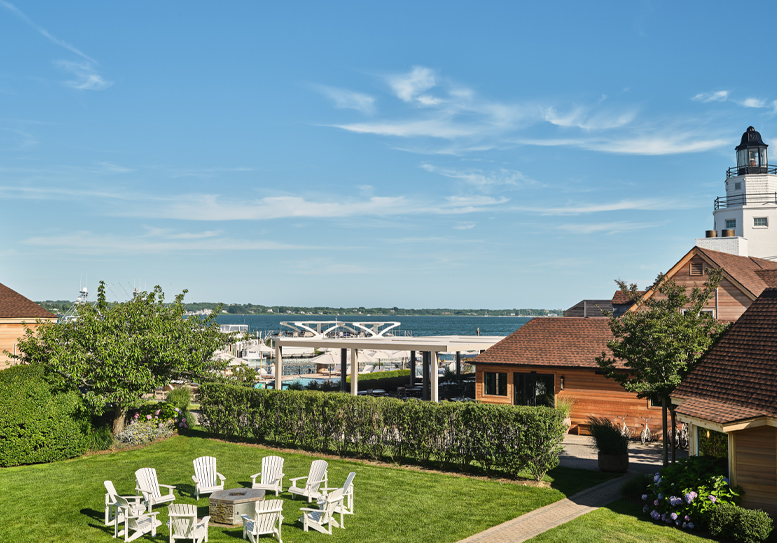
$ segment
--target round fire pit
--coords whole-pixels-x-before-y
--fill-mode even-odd
[[[256,502],[264,500],[265,491],[263,490],[244,488],[237,488],[213,492],[210,497],[209,502],[209,513],[211,518],[211,522],[218,524],[234,526],[242,523],[241,515],[245,514],[249,516],[253,516]]]

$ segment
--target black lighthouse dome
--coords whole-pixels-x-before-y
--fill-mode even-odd
[[[742,136],[740,144],[735,148],[737,152],[737,175],[767,173],[768,168],[767,151],[768,145],[764,143],[760,134],[753,126],[749,126]]]

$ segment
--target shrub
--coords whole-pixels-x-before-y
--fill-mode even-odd
[[[188,387],[179,387],[169,391],[166,402],[183,411],[188,410],[188,406],[191,400],[191,389]]]
[[[435,461],[464,468],[476,462],[487,471],[497,471],[513,476],[526,469],[539,481],[548,470],[557,466],[564,431],[563,418],[555,409],[470,403],[436,403],[411,400],[404,402],[394,398],[355,397],[348,394],[307,391],[247,389],[227,384],[210,383],[200,386],[202,427],[220,436],[255,440],[280,446],[378,459],[384,458],[421,463]]]
[[[628,453],[629,439],[621,434],[619,428],[610,420],[606,418],[589,417],[588,421],[590,425],[591,434],[594,440],[594,447],[601,453],[607,455],[622,455]]]
[[[683,459],[653,475],[653,482],[643,497],[646,503],[642,512],[649,513],[653,520],[665,522],[679,527],[691,529],[708,525],[711,512],[722,504],[739,504],[741,488],[729,486],[728,479],[723,476],[715,465],[714,459],[696,456]]]
[[[87,444],[86,434],[89,429],[89,421],[80,395],[76,389],[59,390],[45,380],[42,368],[24,365],[19,365],[0,371],[0,467],[57,461],[81,455],[86,450]]]
[[[570,418],[571,410],[576,401],[576,399],[570,396],[561,396],[556,398],[555,408],[561,412],[565,418]]]
[[[640,501],[649,489],[650,484],[653,482],[652,476],[643,474],[628,478],[621,488],[620,491],[621,496],[625,499],[633,501]]]
[[[120,443],[128,445],[139,445],[149,443],[158,439],[170,437],[173,434],[174,422],[170,420],[162,422],[141,419],[130,423],[123,431],[116,436],[116,440]]]
[[[712,509],[709,519],[709,529],[711,534],[716,537],[720,537],[740,543],[759,543],[766,540],[773,529],[772,520],[766,513],[760,510],[751,510],[742,508],[732,504],[721,504]]]
[[[115,439],[113,435],[111,425],[105,425],[97,428],[92,428],[90,432],[87,435],[87,446],[88,450],[95,451],[105,450],[109,449],[114,445]]]

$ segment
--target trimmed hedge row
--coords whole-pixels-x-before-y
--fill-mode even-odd
[[[359,374],[357,382],[358,391],[379,388],[391,391],[396,390],[397,387],[409,385],[410,377],[410,369],[405,370],[395,370],[387,372],[376,372],[365,374]],[[350,387],[351,377],[349,374],[346,379],[347,386]]]
[[[4,467],[25,464],[50,462],[75,457],[84,453],[87,447],[86,433],[89,428],[89,418],[85,411],[78,391],[57,392],[44,380],[42,368],[30,366],[13,366],[0,372],[0,466]]]
[[[565,426],[562,414],[553,409],[450,402],[437,403],[389,398],[356,397],[348,394],[307,391],[285,391],[250,389],[233,385],[212,383],[200,386],[201,424],[209,431],[221,437],[255,440],[281,447],[294,447],[306,450],[397,461],[425,463],[437,461],[448,467],[463,469],[474,463],[491,472],[500,471],[513,477],[523,470],[539,481],[548,470],[557,466]]]

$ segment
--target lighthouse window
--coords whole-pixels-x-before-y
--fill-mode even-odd
[[[748,165],[751,166],[758,166],[759,154],[759,150],[757,149],[752,149],[748,150]]]
[[[728,219],[725,221],[726,229],[735,229],[736,227],[736,219]]]
[[[754,220],[754,226],[757,227],[768,227],[768,218],[766,217],[755,217]]]
[[[735,182],[734,187],[735,190],[741,190],[741,182]]]

